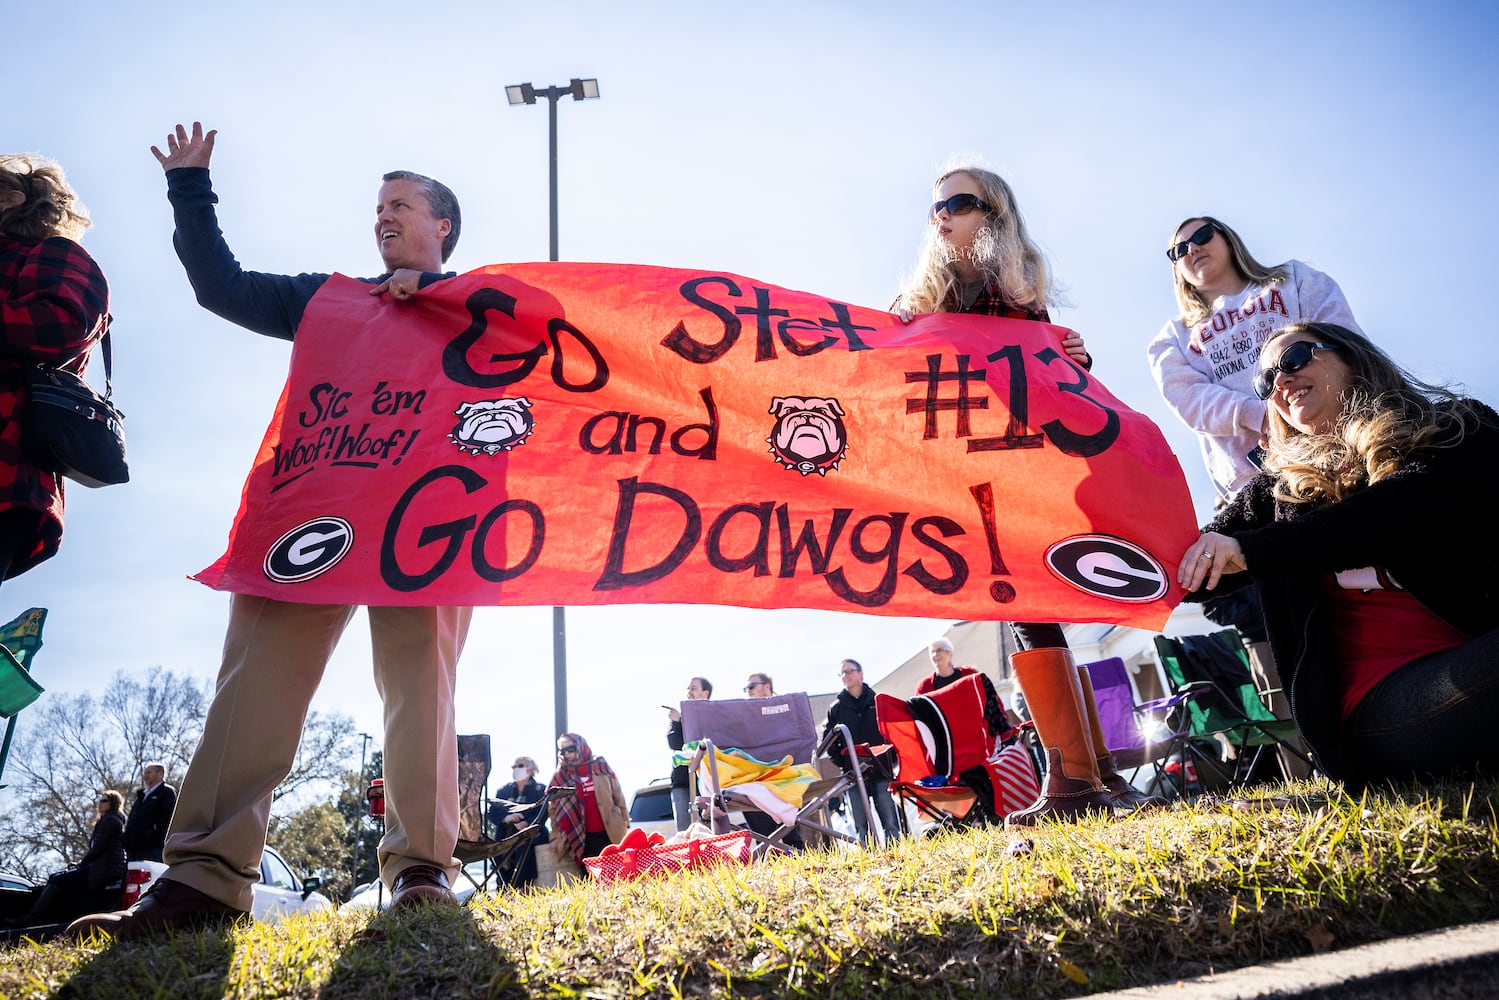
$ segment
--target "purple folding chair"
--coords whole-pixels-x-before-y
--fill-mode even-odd
[[[728,813],[758,810],[762,806],[745,793],[744,786],[721,785],[714,746],[738,749],[761,761],[776,761],[789,755],[793,764],[818,763],[842,738],[842,746],[855,746],[847,726],[840,724],[820,742],[807,693],[797,692],[756,699],[722,699],[680,702],[684,739],[700,744],[688,768],[699,793],[696,804],[704,810],[715,833],[729,833]],[[772,851],[786,852],[792,833],[801,829],[858,845],[858,839],[828,825],[824,812],[827,803],[854,787],[864,802],[869,801],[862,767],[811,783],[804,793],[802,804],[792,820],[778,826],[769,820],[765,831],[753,830],[755,858]]]
[[[1155,774],[1152,791],[1181,794],[1183,789],[1178,779],[1167,772],[1166,763],[1185,748],[1189,733],[1179,720],[1173,720],[1173,711],[1191,699],[1192,694],[1178,694],[1137,705],[1127,670],[1122,658],[1114,657],[1085,665],[1090,677],[1108,750],[1121,770],[1129,768],[1131,779],[1145,765],[1153,766]]]

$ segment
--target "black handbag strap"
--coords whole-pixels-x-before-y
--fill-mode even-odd
[[[105,395],[106,402],[112,400],[112,354],[110,336],[110,328],[112,324],[112,315],[106,318],[106,328],[101,341],[102,353],[106,376]]]
[[[112,315],[106,314],[105,319],[105,330],[100,342],[106,376],[106,381],[104,397],[107,402],[112,402],[112,354],[110,336],[110,331],[113,319]],[[49,365],[42,362],[36,362],[40,367],[62,369],[63,365]],[[92,356],[92,350],[88,354]]]

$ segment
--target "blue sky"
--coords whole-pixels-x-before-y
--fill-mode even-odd
[[[44,153],[62,161],[96,219],[86,242],[113,285],[117,400],[127,414],[134,481],[124,488],[69,491],[65,545],[57,558],[0,589],[0,619],[37,604],[53,611],[37,675],[53,692],[94,689],[112,672],[160,666],[206,678],[216,671],[228,598],[185,579],[220,554],[243,480],[284,378],[288,346],[235,328],[197,308],[170,245],[171,222],[160,169],[148,150],[179,120],[220,129],[214,172],[222,225],[241,262],[257,270],[377,273],[371,214],[380,173],[402,167],[441,177],[459,194],[465,217],[454,268],[547,257],[546,107],[507,107],[503,85],[597,77],[603,99],[559,108],[562,257],[726,270],[864,305],[887,306],[914,260],[933,178],[954,156],[975,155],[1007,177],[1070,297],[1054,318],[1086,335],[1099,379],[1163,427],[1204,511],[1211,494],[1192,437],[1162,406],[1145,363],[1145,344],[1175,312],[1164,245],[1179,220],[1206,211],[1232,224],[1263,262],[1299,258],[1337,278],[1364,328],[1416,373],[1499,403],[1499,368],[1489,302],[1462,308],[1456,295],[1495,274],[1496,18],[1488,5],[1470,3],[1186,5],[951,3],[924,12],[909,3],[605,4],[430,3],[109,4],[65,2],[6,10],[8,98],[0,108],[0,148]],[[839,658],[853,655],[878,679],[949,623],[810,612],[620,606],[570,611],[571,721],[632,785],[665,773],[662,702],[675,702],[693,673],[736,693],[749,670],[768,670],[782,689],[833,690]],[[497,755],[552,756],[550,610],[481,609],[460,674],[459,731],[494,733]],[[331,665],[315,707],[346,712],[378,739],[380,722],[361,617]]]

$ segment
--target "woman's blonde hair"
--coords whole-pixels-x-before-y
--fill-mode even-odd
[[[20,191],[25,199],[14,208],[0,209],[0,230],[12,236],[38,240],[58,236],[78,241],[91,222],[84,207],[66,180],[62,167],[55,162],[35,154],[0,154],[0,191]]]
[[[1047,259],[1028,234],[1010,186],[994,172],[976,166],[965,165],[947,171],[934,182],[934,190],[955,174],[966,174],[978,184],[982,198],[992,209],[975,235],[973,247],[965,254],[981,273],[985,287],[997,291],[1008,304],[1031,311],[1041,311],[1054,303],[1055,293]],[[918,255],[915,272],[896,304],[915,313],[955,311],[960,282],[952,266],[956,259],[953,250],[940,240],[935,226],[930,226]]]
[[[1339,325],[1303,321],[1283,327],[1265,344],[1261,354],[1262,368],[1279,355],[1270,346],[1289,334],[1307,334],[1318,342],[1336,345],[1337,355],[1351,372],[1338,421],[1328,434],[1306,434],[1289,424],[1272,405],[1268,410],[1268,439],[1264,468],[1278,477],[1276,497],[1297,504],[1341,499],[1400,470],[1409,454],[1417,448],[1454,446],[1480,418],[1476,408],[1450,390],[1415,379],[1364,336]]]
[[[1197,221],[1212,225],[1229,246],[1233,265],[1241,278],[1263,286],[1284,281],[1290,274],[1284,264],[1270,268],[1258,262],[1249,252],[1240,236],[1225,224],[1208,215],[1194,215],[1186,218],[1171,231],[1171,243],[1178,242],[1177,235],[1188,222]],[[1172,272],[1177,301],[1186,325],[1195,325],[1208,317],[1212,311],[1211,301],[1198,289],[1184,279],[1182,269],[1172,263]]]

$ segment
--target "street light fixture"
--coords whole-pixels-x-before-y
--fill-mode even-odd
[[[539,96],[547,99],[549,112],[550,193],[550,262],[558,260],[557,109],[557,103],[562,97],[570,96],[576,101],[599,98],[598,80],[572,78],[568,86],[554,86],[538,89],[529,83],[505,86],[507,100],[510,106],[535,104]]]
[[[557,101],[566,95],[577,101],[599,98],[598,80],[592,78],[586,79],[572,78],[568,86],[553,86],[537,89],[530,82],[505,87],[507,101],[511,106],[535,104],[538,97],[546,97],[549,110],[549,190],[550,194],[549,231],[550,238],[549,261],[559,261],[558,238],[557,128]],[[557,736],[567,731],[566,637],[565,607],[553,606],[554,671],[554,716]]]

